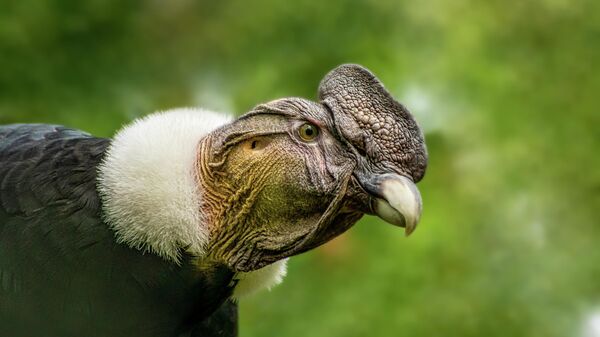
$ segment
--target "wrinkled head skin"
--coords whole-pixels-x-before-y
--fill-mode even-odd
[[[377,215],[388,222],[405,228],[407,235],[413,231],[419,220],[421,212],[421,197],[415,185],[424,175],[427,163],[427,154],[422,133],[408,110],[395,100],[372,73],[359,65],[342,65],[327,74],[319,86],[319,103],[300,98],[284,98],[259,105],[233,122],[207,135],[201,142],[198,149],[197,176],[202,192],[202,213],[207,214],[211,237],[206,258],[226,264],[236,272],[248,272],[319,246],[346,231],[365,214]]]

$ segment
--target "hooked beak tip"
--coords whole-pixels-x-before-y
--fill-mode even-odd
[[[380,189],[382,198],[377,198],[375,206],[375,211],[379,217],[392,224],[405,228],[405,235],[408,236],[415,230],[420,219],[422,208],[422,202],[420,193],[415,184],[408,178],[398,175],[388,175],[380,182]]]

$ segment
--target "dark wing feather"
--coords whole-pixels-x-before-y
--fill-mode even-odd
[[[60,126],[44,125],[12,125],[0,127],[0,336],[173,336],[190,329],[209,315],[229,296],[231,289],[223,285],[229,284],[233,273],[220,265],[207,275],[193,268],[190,256],[185,255],[181,266],[170,263],[152,254],[145,254],[115,242],[113,233],[101,219],[101,205],[96,189],[96,169],[111,141]],[[214,326],[215,331],[223,328]]]
[[[208,318],[196,325],[191,334],[191,337],[229,337],[238,335],[238,311],[237,304],[229,299],[216,311]]]

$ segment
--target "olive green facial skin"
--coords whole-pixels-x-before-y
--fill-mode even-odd
[[[204,139],[200,148],[199,177],[203,193],[202,212],[209,215],[208,223],[212,224],[210,246],[207,253],[210,259],[224,262],[236,271],[251,271],[292,255],[308,250],[345,231],[359,219],[364,212],[349,208],[354,165],[356,161],[343,147],[321,120],[313,118],[317,113],[327,117],[327,112],[315,103],[299,99],[294,101],[282,100],[262,105],[236,121]]]
[[[210,227],[210,239],[205,260],[223,263],[236,272],[248,272],[319,246],[345,231],[358,221],[363,214],[377,214],[392,223],[406,228],[408,234],[414,230],[421,210],[420,197],[413,181],[422,178],[425,169],[426,152],[420,131],[409,113],[386,100],[393,100],[389,94],[369,91],[371,84],[359,83],[358,91],[349,98],[360,98],[359,104],[372,99],[374,103],[368,105],[371,110],[347,108],[343,100],[348,96],[327,95],[318,103],[300,98],[284,98],[260,105],[231,123],[207,135],[199,145],[196,171],[202,198],[201,211]],[[381,127],[376,128],[362,121],[364,114],[370,113],[376,118],[387,118],[390,131],[381,139]],[[358,80],[367,75],[375,77],[360,67]],[[338,92],[322,83],[321,89]],[[341,82],[354,84],[354,78],[348,78]],[[342,65],[340,75],[347,76]],[[405,151],[400,153],[392,149]]]

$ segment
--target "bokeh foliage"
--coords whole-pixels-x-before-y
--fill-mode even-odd
[[[409,107],[425,130],[431,165],[421,187],[425,208],[420,228],[407,240],[401,231],[368,216],[348,233],[324,247],[291,260],[287,280],[272,291],[241,301],[241,336],[593,336],[592,318],[600,319],[600,115],[598,111],[600,87],[600,2],[596,1],[545,0],[508,2],[499,0],[345,1],[226,1],[8,0],[0,2],[0,123],[37,122],[64,124],[109,137],[125,122],[152,111],[190,105],[241,113],[260,102],[284,96],[315,97],[319,79],[338,63],[361,63],[376,73],[395,96]]]

